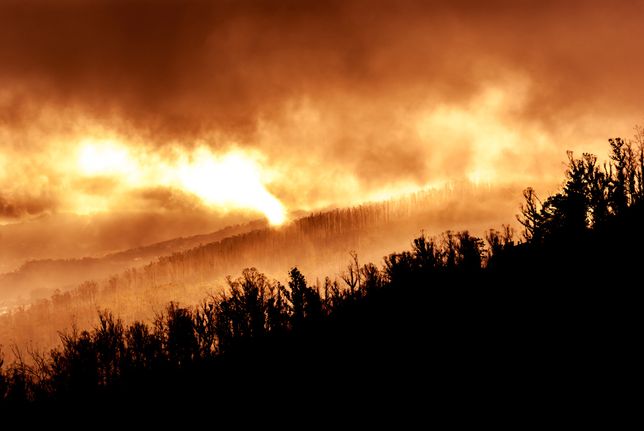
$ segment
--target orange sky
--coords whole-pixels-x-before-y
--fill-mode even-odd
[[[54,213],[111,213],[132,212],[184,214],[207,211],[249,211],[279,223],[290,211],[353,203],[461,179],[493,185],[498,183],[552,187],[560,180],[566,149],[604,153],[607,137],[632,135],[634,125],[644,122],[644,62],[642,55],[644,1],[340,1],[306,2],[302,1],[2,0],[0,7],[0,223],[14,222]]]

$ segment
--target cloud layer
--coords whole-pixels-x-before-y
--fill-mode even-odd
[[[135,201],[148,210],[179,203],[189,210],[191,199],[162,185],[123,191],[106,179],[89,181],[75,173],[73,155],[84,139],[113,139],[162,161],[203,146],[222,156],[237,148],[260,155],[266,171],[271,173],[268,189],[290,209],[345,204],[374,196],[454,180],[551,184],[559,178],[565,149],[602,152],[606,137],[631,134],[631,127],[644,120],[644,61],[639,53],[644,35],[644,1],[449,1],[303,1],[3,0],[0,9],[0,218],[19,218],[46,212],[73,210],[79,193],[89,197],[115,192],[120,211]]]

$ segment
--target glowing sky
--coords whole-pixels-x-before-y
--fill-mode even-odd
[[[262,171],[262,166],[250,155],[243,151],[230,151],[218,157],[206,147],[199,147],[189,153],[183,152],[171,161],[163,160],[149,154],[136,154],[128,145],[110,140],[97,140],[85,139],[78,144],[77,167],[81,176],[87,179],[105,178],[115,180],[114,187],[121,186],[127,191],[149,188],[160,186],[182,190],[199,198],[206,205],[225,210],[229,208],[255,210],[265,215],[271,224],[282,224],[286,219],[286,210],[280,201],[265,188],[266,178]],[[79,213],[90,213],[98,211],[109,211],[115,197],[102,195],[102,205],[95,202],[90,206],[81,201],[73,210]]]
[[[41,0],[3,0],[0,4],[0,221],[17,221],[58,212],[85,214],[131,211],[249,211],[279,225],[294,210],[355,203],[421,187],[462,180],[488,184],[506,183],[550,187],[559,181],[566,149],[603,153],[608,136],[630,136],[634,125],[644,123],[644,62],[642,55],[644,1],[381,1],[353,0],[314,2],[297,1]]]

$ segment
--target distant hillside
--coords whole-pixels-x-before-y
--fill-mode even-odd
[[[447,229],[460,229],[469,226],[474,230],[481,232],[490,226],[494,226],[499,213],[504,211],[497,190],[493,191],[464,186],[455,190],[427,190],[386,201],[310,214],[282,227],[255,230],[181,252],[162,257],[138,271],[136,277],[128,276],[128,287],[134,284],[144,286],[174,283],[201,283],[236,272],[248,266],[256,266],[269,274],[278,276],[294,265],[313,277],[339,273],[349,259],[349,252],[354,251],[364,260],[379,261],[386,253],[408,246],[409,239],[422,231],[435,234]],[[502,219],[509,220],[507,213]]]
[[[153,274],[154,279],[140,282],[146,284],[202,281],[236,271],[247,265],[257,265],[269,272],[283,273],[284,269],[297,264],[311,274],[334,273],[346,261],[349,251],[357,251],[362,257],[376,260],[393,248],[405,247],[409,238],[423,230],[436,233],[449,228],[456,229],[472,226],[484,229],[498,220],[509,219],[508,214],[499,217],[499,203],[506,190],[483,190],[468,184],[461,184],[456,188],[424,191],[383,202],[310,214],[278,229],[269,229],[263,220],[232,226],[207,234],[178,238],[102,256],[65,259],[44,259],[28,261],[15,271],[0,275],[0,303],[14,302],[25,303],[49,296],[56,290],[67,291],[87,280],[102,280],[128,269],[146,267],[146,274]],[[295,244],[304,250],[295,254],[284,251]],[[477,223],[472,214],[482,221]],[[181,260],[180,269],[175,264]],[[160,257],[159,262],[151,262]],[[181,255],[176,254],[190,250]]]
[[[102,257],[88,257],[77,259],[46,259],[29,261],[24,264],[16,271],[0,275],[0,302],[11,302],[12,298],[20,297],[22,302],[29,301],[50,296],[56,289],[63,290],[68,290],[75,287],[85,280],[102,279],[127,269],[144,265],[158,257],[182,251],[204,244],[215,242],[227,237],[266,227],[266,221],[258,220],[252,222],[238,225],[230,226],[212,233],[178,238],[106,255]]]
[[[0,318],[0,344],[31,342],[37,347],[48,348],[58,342],[58,331],[72,326],[89,327],[96,323],[96,310],[108,308],[128,322],[139,320],[149,321],[171,301],[187,304],[197,303],[209,294],[218,295],[225,283],[225,276],[238,273],[245,267],[255,267],[280,281],[292,266],[297,266],[315,283],[322,283],[325,276],[339,277],[351,258],[350,252],[356,252],[360,262],[381,262],[382,257],[394,251],[409,248],[409,239],[423,232],[433,236],[447,229],[458,230],[468,229],[479,234],[514,217],[520,191],[511,189],[482,189],[464,183],[458,187],[423,191],[388,201],[314,213],[277,228],[248,225],[191,240],[177,242],[184,250],[156,258],[147,264],[138,257],[155,254],[150,250],[130,251],[105,257],[101,260],[83,260],[36,263],[22,272],[3,277],[5,287],[21,277],[24,286],[28,286],[28,273],[42,285],[60,289],[48,300],[33,301],[28,307]],[[61,280],[68,274],[76,280],[89,280],[76,282],[77,288],[65,290],[54,284],[54,275]],[[129,269],[107,275],[106,271],[115,262],[131,262]],[[168,245],[160,244],[154,250],[168,250]],[[188,249],[190,243],[197,244]]]
[[[45,215],[37,218],[4,225],[0,224],[0,274],[14,271],[28,261],[51,259],[79,259],[85,257],[99,258],[107,254],[169,240],[180,237],[187,237],[217,231],[228,226],[250,222],[257,217],[249,214],[208,212],[198,209],[191,211],[168,211],[148,212],[102,213],[87,215],[81,215],[64,213]]]

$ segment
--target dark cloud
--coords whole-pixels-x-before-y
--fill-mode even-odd
[[[268,114],[290,97],[340,97],[344,94],[367,98],[386,98],[395,103],[415,103],[424,91],[455,99],[475,93],[482,82],[508,66],[528,74],[539,89],[534,102],[546,114],[597,98],[619,98],[623,105],[635,102],[643,89],[627,87],[643,69],[637,53],[643,34],[638,18],[643,10],[641,2],[541,2],[473,1],[443,2],[378,1],[274,2],[112,0],[6,1],[0,4],[0,78],[6,84],[33,86],[32,99],[46,102],[79,105],[99,118],[109,112],[124,116],[144,130],[159,133],[201,132],[212,127],[227,128],[253,127],[259,113]]]

